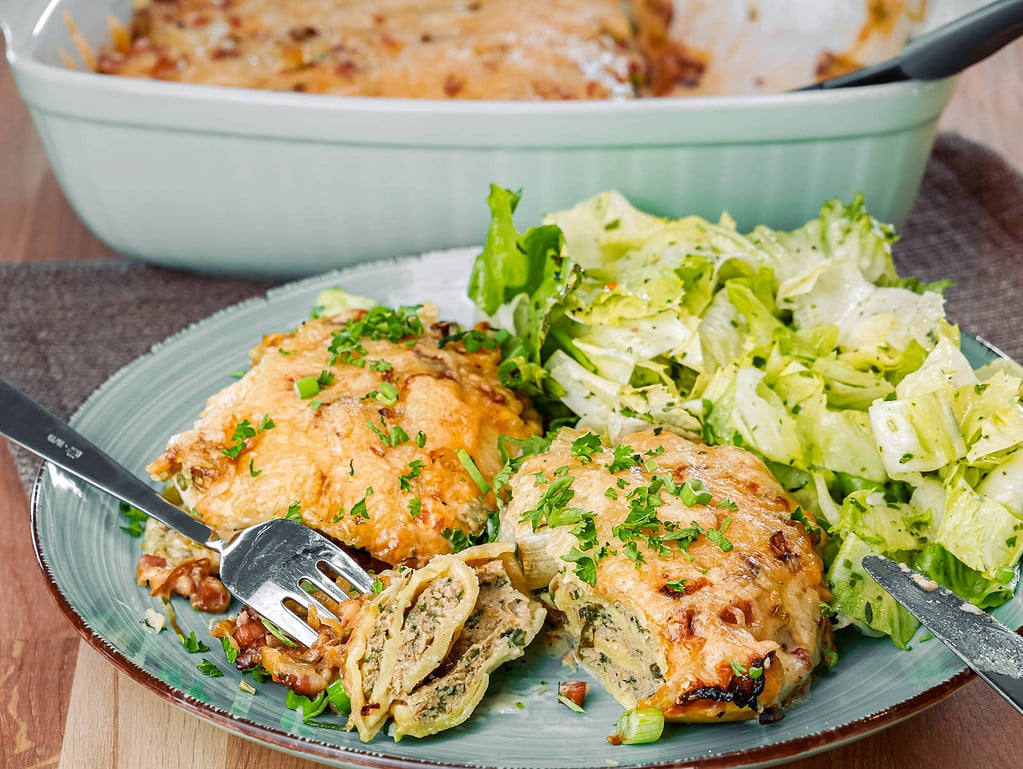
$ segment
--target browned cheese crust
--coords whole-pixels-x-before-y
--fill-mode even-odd
[[[629,19],[618,0],[476,0],[467,3],[444,0],[161,0],[142,5],[135,13],[130,34],[100,54],[96,70],[103,73],[216,85],[353,96],[520,100],[622,98],[632,96],[632,79],[639,65],[627,42],[631,34]]]
[[[425,310],[424,335],[397,341],[361,339],[365,353],[330,365],[328,348],[335,333],[363,314],[359,310],[352,315],[308,321],[293,333],[267,336],[253,352],[254,366],[240,379],[212,397],[193,428],[172,438],[164,453],[147,468],[156,480],[175,482],[185,506],[222,535],[277,517],[300,515],[303,522],[388,564],[422,565],[433,555],[452,551],[444,529],[479,533],[495,503],[492,493],[483,494],[457,453],[461,450],[488,480],[503,466],[497,439],[502,435],[523,438],[537,433],[541,425],[530,405],[498,382],[499,351],[483,348],[469,353],[461,340],[442,344],[442,336],[458,328],[432,322]],[[327,371],[332,381],[313,397],[299,398],[294,382]],[[236,431],[245,422],[254,433],[239,443]],[[241,449],[234,458],[223,453],[233,447]],[[269,418],[274,426],[259,429]]]
[[[589,457],[572,451],[573,432],[563,431],[547,453],[527,459],[510,483],[511,501],[502,515],[502,534],[514,526],[528,575],[531,566],[521,538],[531,536],[530,515],[553,480],[566,474],[573,478],[568,506],[593,513],[597,544],[587,552],[596,562],[595,585],[589,585],[566,563],[549,584],[553,603],[565,613],[566,626],[576,643],[575,654],[625,707],[659,707],[670,721],[730,720],[755,717],[765,709],[782,705],[805,685],[831,643],[831,626],[819,607],[831,597],[824,584],[822,562],[815,549],[816,536],[791,517],[797,506],[757,457],[730,446],[708,447],[665,432],[650,430],[623,438],[633,462],[611,473],[612,451],[606,447]],[[630,554],[620,527],[658,475],[680,485],[693,478],[703,482],[712,499],[691,506],[663,486],[655,503],[658,523],[644,529],[651,534],[698,527],[701,533],[685,546],[666,540],[667,550],[657,551],[642,536],[634,540],[640,558]],[[548,552],[559,559],[580,542],[563,528],[550,530]],[[707,533],[720,532],[725,542]]]

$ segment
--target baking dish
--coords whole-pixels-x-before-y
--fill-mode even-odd
[[[53,0],[12,5],[1,10],[9,63],[57,177],[71,205],[99,238],[128,256],[173,267],[222,273],[287,277],[311,274],[370,259],[482,242],[489,217],[485,201],[490,182],[524,191],[519,220],[525,224],[605,189],[618,189],[643,209],[667,215],[693,213],[716,219],[725,209],[746,229],[759,222],[790,228],[814,216],[823,200],[863,192],[874,215],[900,226],[912,206],[934,138],[937,120],[952,94],[954,81],[912,82],[828,92],[584,102],[483,102],[345,98],[197,86],[105,76],[66,68],[60,54],[76,50],[61,16],[69,12],[86,40],[97,49],[107,38],[107,16],[128,19],[131,0]]]

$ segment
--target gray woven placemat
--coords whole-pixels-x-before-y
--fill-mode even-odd
[[[0,266],[0,374],[66,418],[100,383],[157,342],[221,308],[264,292],[272,283],[207,277],[123,261]],[[1023,355],[1023,177],[992,151],[953,134],[938,137],[916,206],[895,249],[899,272],[929,281],[947,277],[957,284],[946,293],[948,317],[1019,360]],[[36,461],[22,451],[15,452],[20,474],[27,484],[34,475]]]

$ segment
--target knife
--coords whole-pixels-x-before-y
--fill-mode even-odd
[[[912,570],[907,566],[878,555],[866,555],[861,562],[865,571],[938,638],[1021,713],[1023,713],[1023,637],[999,622],[995,618],[929,578]]]

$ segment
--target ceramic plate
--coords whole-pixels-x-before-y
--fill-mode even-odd
[[[185,601],[176,600],[180,628],[210,642],[210,652],[189,655],[172,632],[155,633],[141,622],[148,608],[161,609],[160,602],[134,583],[140,541],[123,533],[116,501],[48,466],[40,474],[33,495],[34,543],[54,597],[88,642],[134,679],[173,703],[217,725],[287,751],[336,766],[385,767],[499,767],[503,769],[603,769],[607,767],[750,766],[818,752],[886,727],[940,700],[971,678],[957,658],[936,640],[914,640],[911,651],[898,651],[886,640],[863,638],[851,632],[839,634],[840,663],[815,681],[808,695],[777,724],[741,723],[668,727],[661,742],[640,746],[611,746],[604,738],[612,732],[621,707],[595,685],[583,714],[576,714],[557,702],[557,681],[587,676],[563,667],[555,650],[535,644],[525,658],[496,674],[484,702],[467,724],[426,740],[405,739],[397,743],[384,734],[363,745],[354,733],[308,726],[284,704],[284,689],[266,682],[255,696],[239,689],[241,675],[224,658],[218,643],[207,635],[207,616],[192,612]],[[84,434],[140,476],[170,436],[190,426],[208,397],[231,381],[230,372],[248,366],[247,352],[264,334],[294,327],[307,317],[319,291],[336,284],[389,305],[435,302],[447,318],[471,323],[474,308],[465,296],[465,283],[476,250],[458,249],[369,265],[289,285],[219,313],[169,339],[112,377],[86,402],[71,421]],[[1018,597],[995,613],[1010,626],[1023,625],[1023,604]],[[977,340],[965,339],[966,352],[976,364],[991,356]],[[225,673],[217,678],[205,676],[196,667],[205,656]]]

